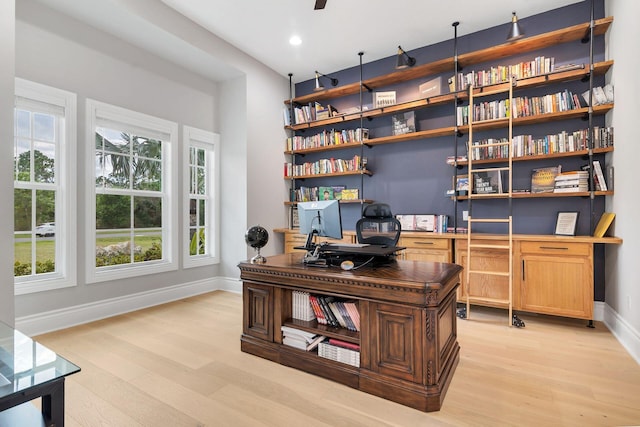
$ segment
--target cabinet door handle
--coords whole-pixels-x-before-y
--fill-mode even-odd
[[[544,249],[559,250],[567,250],[570,248],[566,247],[558,247],[544,246],[540,246],[540,249]]]
[[[424,242],[419,241],[415,242],[416,244],[421,245],[432,245],[435,243],[431,242]]]
[[[525,279],[525,261],[523,258],[522,263],[522,280],[524,283]]]

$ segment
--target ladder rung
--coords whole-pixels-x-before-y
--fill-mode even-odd
[[[504,167],[482,168],[471,169],[470,172],[473,173],[485,172],[494,171],[506,171],[510,169],[508,166],[506,166]]]
[[[473,303],[478,302],[501,304],[509,305],[510,303],[511,302],[507,299],[503,299],[486,297],[470,297],[472,296],[468,297],[469,302]]]
[[[487,143],[480,144],[476,144],[472,145],[472,149],[479,148],[491,147],[502,146],[510,146],[510,143],[507,141],[503,142]],[[508,160],[508,157],[504,159]],[[476,159],[471,159],[474,160]]]
[[[469,217],[468,220],[469,222],[486,223],[506,223],[511,222],[511,218],[473,218]]]
[[[483,198],[506,198],[510,197],[510,193],[508,192],[504,192],[502,193],[482,193],[480,194],[472,193],[467,196],[468,199]]]
[[[479,97],[488,96],[498,94],[503,94],[509,92],[509,82],[506,82],[492,88],[488,88],[480,86],[481,87],[474,87],[473,90],[474,90],[473,95],[474,98]]]
[[[477,270],[469,270],[468,273],[496,276],[502,276],[506,277],[510,276],[510,272],[498,271]]]
[[[475,248],[494,249],[508,249],[511,247],[508,245],[499,245],[481,244],[474,244],[470,245],[470,248]]]

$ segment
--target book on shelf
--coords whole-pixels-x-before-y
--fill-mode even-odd
[[[341,195],[341,200],[357,200],[359,197],[359,190],[357,189],[348,189],[346,188],[342,190]]]
[[[334,338],[329,338],[328,342],[329,344],[344,348],[350,349],[356,351],[360,351],[360,345],[358,344],[353,343],[341,340]]]
[[[540,193],[553,192],[555,187],[555,177],[561,173],[561,165],[557,166],[538,168],[532,170],[531,179],[531,193]]]
[[[588,191],[589,177],[588,172],[583,170],[577,170],[575,171],[569,171],[558,174],[555,178],[554,190],[552,191],[555,193],[578,192],[584,192]]]
[[[374,108],[380,108],[388,106],[395,105],[396,103],[396,91],[385,91],[381,92],[374,92],[373,97],[373,104]]]
[[[299,320],[310,321],[316,319],[316,317],[310,302],[310,293],[302,291],[295,291],[295,289],[292,293],[292,317]]]
[[[318,348],[318,356],[326,358],[335,361],[351,365],[351,366],[360,367],[360,352],[358,351],[343,347],[331,344],[326,340],[319,343]]]
[[[320,200],[333,200],[334,196],[333,187],[320,186],[318,190],[319,201]]]
[[[326,337],[320,334],[311,333],[287,326],[282,326],[281,329],[283,336],[283,344],[306,351],[310,351],[316,348]]]
[[[605,180],[603,171],[599,160],[593,160],[593,168],[594,180],[596,184],[596,190],[603,191],[607,191],[607,184]]]
[[[416,132],[416,128],[415,111],[410,111],[406,112],[392,115],[392,135],[401,135]]]
[[[613,86],[607,85],[604,87],[599,86],[592,88],[591,95],[593,106],[595,106],[613,102],[614,100],[613,90]],[[582,93],[582,97],[587,105],[589,105],[589,90]]]
[[[604,212],[598,222],[594,231],[594,237],[604,237],[615,217],[615,213],[608,212]]]
[[[401,226],[401,230],[406,231],[411,231],[415,230],[415,215],[411,214],[398,214],[394,216],[399,220]]]
[[[341,200],[342,198],[342,191],[347,187],[343,185],[336,185],[331,187],[333,192],[334,199],[337,200]]]
[[[474,180],[473,183],[473,194],[501,194],[504,192],[502,175],[502,171],[498,170],[490,170],[492,171],[474,172],[473,175]]]

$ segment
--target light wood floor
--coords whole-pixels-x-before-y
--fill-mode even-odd
[[[596,322],[596,329],[585,328],[586,322],[534,316],[520,316],[527,323],[524,329],[508,328],[505,311],[477,309],[472,312],[472,319],[457,321],[461,358],[440,412],[425,413],[289,368],[240,352],[241,316],[241,296],[225,292],[216,292],[36,337],[40,341],[82,367],[82,372],[67,379],[66,426],[154,426],[350,426],[605,426],[640,425],[640,368],[603,325]]]

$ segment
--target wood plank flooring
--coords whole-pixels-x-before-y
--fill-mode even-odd
[[[336,426],[362,427],[389,426],[596,426],[640,425],[640,367],[602,324],[596,322],[596,329],[587,329],[585,321],[522,315],[526,328],[508,328],[505,311],[473,308],[471,320],[458,320],[458,336],[461,347],[461,358],[440,412],[425,413],[289,368],[240,352],[241,317],[242,303],[240,295],[226,292],[215,292],[36,337],[42,343],[81,366],[82,372],[67,378],[66,425],[70,427],[201,426]]]

